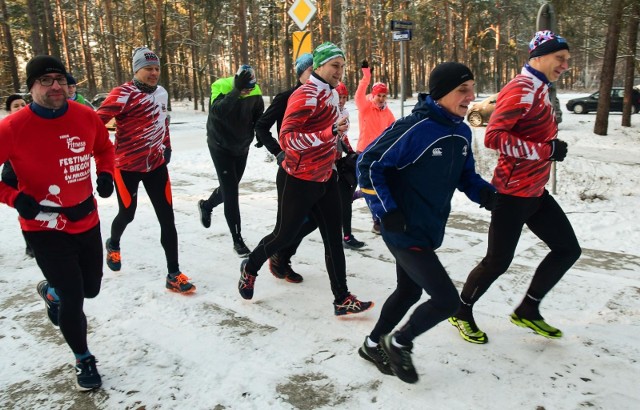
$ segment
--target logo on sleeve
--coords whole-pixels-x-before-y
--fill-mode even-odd
[[[437,147],[432,150],[432,155],[433,157],[440,156],[440,158],[443,154],[442,149],[441,147]]]

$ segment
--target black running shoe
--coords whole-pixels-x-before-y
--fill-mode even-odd
[[[277,253],[269,258],[269,268],[274,277],[280,279],[284,279],[288,282],[293,283],[299,283],[303,281],[303,277],[292,269],[290,260],[283,260]]]
[[[37,290],[39,295],[45,302],[48,317],[54,326],[59,326],[59,320],[58,315],[60,303],[49,296],[48,293],[49,286],[47,281],[43,280],[37,284]]]
[[[356,250],[361,248],[366,245],[365,244],[365,243],[356,239],[353,235],[348,235],[350,236],[345,236],[343,240],[343,247],[347,249],[352,249]]]
[[[106,259],[106,263],[109,268],[113,271],[120,271],[121,267],[121,254],[120,249],[113,246],[111,242],[111,238],[106,239],[105,247],[107,252]]]
[[[92,355],[84,359],[77,361],[75,367],[77,379],[77,388],[81,391],[89,391],[101,387],[101,377],[97,370],[95,357]]]
[[[211,225],[211,219],[212,211],[210,211],[206,210],[204,206],[205,202],[204,200],[199,200],[198,203],[198,207],[201,224],[206,228],[209,228]]]
[[[177,275],[173,275],[169,274],[166,278],[166,288],[174,292],[184,294],[190,294],[196,292],[196,286],[189,282],[190,278],[182,273],[178,273]]]
[[[411,354],[413,345],[398,347],[394,346],[392,342],[393,334],[387,334],[381,338],[380,344],[383,351],[388,355],[390,366],[395,375],[403,381],[407,383],[416,383],[419,378],[411,359]]]
[[[379,344],[375,347],[369,347],[367,344],[367,338],[366,337],[363,345],[359,348],[358,352],[361,357],[366,360],[374,364],[378,369],[381,373],[388,375],[393,375],[394,374],[390,366],[388,357]]]
[[[244,257],[248,256],[251,252],[244,242],[242,237],[238,235],[238,237],[234,242],[234,250],[240,257]]]
[[[241,297],[247,300],[252,299],[254,291],[254,286],[257,275],[253,275],[247,272],[245,267],[248,262],[248,259],[244,259],[241,263],[240,269],[241,275],[238,283],[238,287]]]
[[[351,294],[345,298],[343,302],[338,304],[334,302],[334,314],[338,316],[361,313],[373,307],[374,303],[370,301],[364,302],[358,300],[355,295]]]

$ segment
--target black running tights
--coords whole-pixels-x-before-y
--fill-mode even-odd
[[[488,289],[495,280],[507,270],[512,261],[524,224],[528,226],[530,230],[548,246],[550,251],[536,269],[527,293],[539,301],[553,288],[566,272],[577,260],[582,252],[572,227],[564,212],[552,196],[546,190],[541,197],[527,198],[505,195],[499,195],[496,207],[493,211],[489,230],[487,254],[477,266],[470,273],[461,293],[462,301],[468,305],[473,305]]]
[[[386,244],[396,260],[397,285],[394,291],[385,302],[381,310],[380,317],[370,335],[370,339],[375,342],[379,342],[380,336],[391,332],[402,319],[413,305],[418,302],[421,297],[423,290],[430,296],[428,300],[418,306],[412,313],[408,321],[396,334],[396,338],[405,343],[409,343],[416,337],[430,329],[442,321],[456,313],[459,306],[459,296],[456,288],[433,250],[416,248],[406,249],[399,248]]]
[[[51,287],[55,288],[56,292],[60,299],[59,320],[60,330],[71,350],[76,354],[82,354],[87,352],[87,322],[83,309],[84,298],[93,298],[97,296],[100,290],[102,277],[103,256],[100,226],[96,226],[85,233],[73,234],[57,231],[37,231],[25,232],[25,236],[33,249],[37,263]]]

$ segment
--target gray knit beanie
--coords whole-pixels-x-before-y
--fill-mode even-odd
[[[160,62],[158,56],[152,51],[146,47],[138,47],[133,52],[132,65],[134,74],[140,69],[147,66],[153,65],[160,66]]]

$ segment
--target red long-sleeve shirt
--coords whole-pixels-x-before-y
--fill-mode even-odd
[[[548,93],[549,88],[546,82],[537,77],[525,67],[522,72],[507,84],[501,91],[498,96],[495,110],[491,117],[485,133],[485,146],[500,152],[492,183],[499,193],[523,197],[536,197],[542,195],[550,174],[550,163],[551,148],[549,141],[557,137],[558,127]]]
[[[336,157],[338,137],[332,134],[332,128],[339,116],[339,98],[337,92],[326,83],[313,74],[307,83],[298,88],[289,98],[279,137],[280,145],[285,153],[285,158],[282,164],[283,169],[291,175],[304,180],[320,182],[325,182],[330,178]]]
[[[0,122],[0,163],[10,160],[18,179],[18,191],[0,181],[0,201],[12,206],[19,192],[32,196],[39,204],[53,207],[70,207],[75,206],[87,199],[93,192],[90,162],[92,155],[95,159],[97,173],[106,172],[113,175],[114,159],[114,150],[107,131],[102,122],[92,109],[76,102],[69,102],[68,111],[56,119],[46,119],[37,115],[28,107],[8,116]],[[23,231],[39,231],[53,229],[70,233],[82,233],[99,223],[98,212],[93,212],[81,220],[73,222],[62,214],[53,212],[40,212],[34,220],[19,219]]]
[[[116,167],[125,171],[144,172],[149,172],[157,168],[164,163],[164,149],[170,147],[169,121],[167,115],[168,95],[165,89],[159,85],[153,93],[145,93],[138,89],[131,81],[113,89],[97,111],[99,116],[105,124],[114,117],[116,118],[116,132],[115,136],[116,158]]]

